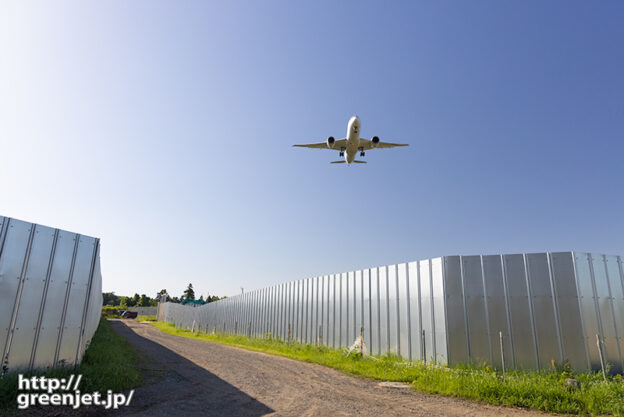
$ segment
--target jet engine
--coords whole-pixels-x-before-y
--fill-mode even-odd
[[[328,148],[332,149],[334,146],[335,142],[335,138],[333,136],[329,136],[327,140],[327,144]]]
[[[372,148],[376,148],[378,145],[380,141],[379,137],[375,136],[371,138],[371,144]]]

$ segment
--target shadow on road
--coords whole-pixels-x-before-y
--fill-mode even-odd
[[[130,406],[125,407],[109,415],[139,416],[261,416],[275,411],[201,367],[161,345],[139,335],[122,321],[111,321],[112,328],[126,339],[145,356],[147,366],[144,375],[148,385],[136,389]]]

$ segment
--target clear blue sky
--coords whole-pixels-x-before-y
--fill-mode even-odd
[[[199,294],[229,295],[290,280],[443,255],[578,250],[624,255],[624,2],[523,1],[313,2],[232,1],[216,2],[99,1],[51,2],[3,1],[0,10],[0,214],[100,237],[104,290],[120,294],[145,293],[152,295],[163,287],[178,296],[191,281]],[[410,147],[367,152],[368,165],[329,165],[338,152],[292,148],[291,144],[344,136],[348,118],[356,113],[362,119],[362,136],[409,143]]]

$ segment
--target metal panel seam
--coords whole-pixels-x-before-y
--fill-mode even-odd
[[[607,285],[609,297],[609,302],[613,323],[617,348],[620,361],[620,366],[623,366],[624,364],[622,360],[622,352],[620,344],[620,337],[618,331],[618,322],[616,318],[615,311],[615,307],[613,301],[613,292],[611,288],[611,280],[608,269],[607,264],[608,261],[606,255],[602,255],[607,281]]]
[[[472,361],[471,349],[470,336],[470,332],[468,316],[465,285],[464,268],[464,263],[463,256],[459,256],[460,272],[461,286],[462,296],[464,323],[466,339],[466,343],[467,355],[468,361]]]
[[[89,304],[92,286],[93,278],[95,272],[95,268],[97,256],[99,248],[99,239],[95,238],[94,247],[91,264],[89,277],[85,300],[84,304],[79,336],[77,346],[75,359],[74,364],[77,364],[81,349],[81,345],[85,330],[85,323],[86,319],[89,309]]]
[[[539,352],[536,328],[534,314],[532,297],[533,297],[532,287],[530,281],[530,274],[528,266],[526,254],[523,254],[523,261],[525,276],[525,281],[527,288],[527,298],[528,302],[532,333],[533,337],[534,345],[535,356],[536,362],[538,369],[541,369],[541,365],[539,356]]]
[[[386,331],[387,335],[386,344],[386,353],[390,353],[390,310],[389,287],[389,269],[387,265],[385,267],[386,271],[385,278],[386,291],[385,289],[386,301]]]
[[[441,259],[442,271],[442,283],[443,291],[441,299],[443,303],[444,319],[445,341],[445,346],[446,350],[445,354],[447,365],[449,365],[449,361],[450,351],[449,342],[448,319],[447,302],[446,293],[446,256]],[[408,278],[408,295],[409,293],[409,276]],[[409,312],[409,302],[408,304],[408,314]]]
[[[407,334],[408,345],[407,350],[408,348],[408,360],[412,362],[412,343],[411,336],[412,338],[411,331],[411,312],[410,287],[409,280],[410,282],[409,267],[409,262],[405,263],[406,274],[405,278],[406,282],[407,318],[407,328],[408,336]],[[444,268],[443,270],[443,280],[444,278]],[[447,351],[448,349],[448,339],[447,341]],[[445,310],[445,315],[447,314]],[[446,309],[446,302],[445,307]]]
[[[71,265],[68,278],[66,291],[59,330],[53,363],[55,367],[57,364],[63,334],[68,302],[70,294],[72,281],[73,279],[73,274],[76,261],[78,248],[80,239],[80,235],[75,233],[75,239],[74,248],[73,252]]]
[[[8,359],[16,323],[22,294],[27,270],[35,233],[36,224],[31,223],[30,226],[31,227],[27,247],[22,264],[21,272],[18,278],[20,280],[13,305],[13,310],[6,338],[2,360],[2,374],[4,375],[8,368]]]
[[[397,325],[397,352],[400,357],[401,355],[401,334],[400,321],[401,323],[400,316],[400,297],[399,290],[400,286],[399,281],[398,264],[395,264],[395,279],[396,283],[395,287],[396,291],[396,303]]]
[[[503,288],[505,300],[505,305],[507,320],[508,331],[510,342],[510,349],[512,364],[514,368],[516,367],[515,356],[515,351],[512,322],[511,311],[509,299],[509,294],[507,278],[507,269],[505,263],[504,257],[501,253],[500,258],[502,272],[503,284]]]
[[[585,319],[583,313],[582,299],[581,298],[579,277],[577,272],[576,257],[576,253],[572,252],[573,271],[575,279],[577,298],[579,309],[579,313],[581,322],[580,324],[582,337],[583,339],[584,349],[587,365],[587,369],[591,369],[591,363],[587,341],[587,336],[585,330]]]
[[[558,292],[557,291],[556,283],[554,279],[554,267],[552,261],[552,256],[550,252],[546,253],[547,258],[549,278],[551,289],[551,293],[553,305],[555,324],[556,331],[561,364],[565,359],[565,355],[562,338],[562,334],[560,320],[559,308],[557,296]]]
[[[486,284],[484,267],[483,260],[483,255],[480,255],[480,264],[482,285],[484,298],[484,308],[486,325],[488,342],[488,347],[489,359],[490,363],[493,363],[492,340],[491,330],[490,323],[488,301],[488,296]]]
[[[1,260],[2,256],[8,231],[9,225],[12,219],[8,217],[5,217],[5,221],[0,229],[0,258]]]
[[[588,252],[587,257],[592,287],[594,308],[595,308],[597,320],[600,342],[603,343],[604,337],[604,330],[603,328],[599,305],[599,298],[596,285],[595,278],[594,268],[592,254]],[[603,350],[599,349],[599,354]]]

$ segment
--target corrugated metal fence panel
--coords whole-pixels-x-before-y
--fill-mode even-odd
[[[624,302],[624,274],[620,257],[563,252],[511,255],[451,256],[300,280],[246,293],[221,301],[194,308],[167,303],[159,307],[159,316],[180,326],[190,328],[196,320],[203,329],[297,340],[302,343],[321,344],[337,348],[350,346],[362,330],[368,350],[374,354],[395,353],[407,359],[433,361],[444,364],[488,363],[500,368],[504,357],[507,368],[550,369],[553,359],[557,364],[567,360],[574,369],[600,368],[600,359],[595,338],[599,335],[607,363],[615,370],[622,369]],[[28,229],[21,234],[27,237]]]
[[[525,262],[524,255],[506,255],[503,257],[504,271],[504,277],[506,281],[508,290],[508,299],[511,325],[513,338],[512,361],[513,366],[522,369],[534,369],[538,368],[537,356],[535,340],[535,336],[528,293],[527,275],[525,269]]]
[[[589,365],[586,353],[585,340],[583,336],[583,332],[579,299],[575,277],[573,255],[569,252],[562,253],[552,253],[550,257],[552,266],[552,271],[557,303],[558,316],[560,324],[561,342],[563,353],[563,357],[568,360],[573,369],[586,369]]]
[[[99,322],[102,302],[99,256],[99,239],[5,217],[0,217],[0,316],[0,348],[3,371],[9,371],[41,368],[63,364],[73,365],[80,362],[84,353]]]

